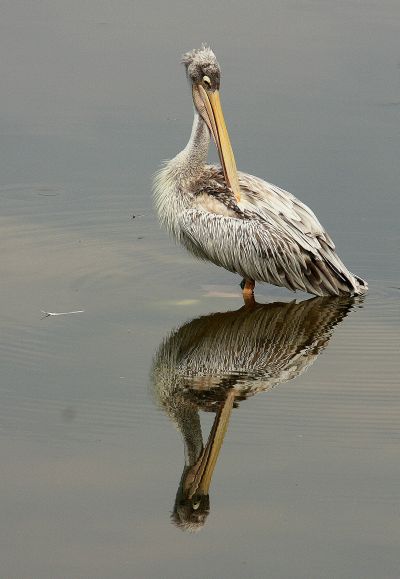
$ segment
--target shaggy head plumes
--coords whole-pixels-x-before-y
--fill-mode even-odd
[[[211,81],[211,90],[219,90],[221,72],[219,64],[213,52],[209,46],[203,44],[201,48],[192,50],[183,55],[182,62],[185,65],[188,78],[192,84],[200,84],[204,76],[208,76]]]

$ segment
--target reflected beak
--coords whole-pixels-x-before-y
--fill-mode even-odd
[[[211,481],[214,470],[227,428],[231,414],[235,397],[235,391],[230,389],[226,399],[216,415],[207,443],[202,452],[197,462],[190,469],[187,473],[184,483],[184,493],[190,500],[195,494],[208,495]]]
[[[208,126],[216,144],[220,160],[223,170],[226,182],[233,192],[238,203],[241,196],[236,164],[222,110],[218,91],[210,92],[206,91],[202,85],[193,85],[193,99],[196,107]]]

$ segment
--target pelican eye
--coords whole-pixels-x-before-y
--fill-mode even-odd
[[[200,504],[201,502],[199,498],[198,500],[194,501],[193,500],[192,506],[193,510],[198,510],[199,506],[200,508]]]
[[[209,77],[205,75],[202,80],[204,84],[207,88],[211,88],[211,81]]]

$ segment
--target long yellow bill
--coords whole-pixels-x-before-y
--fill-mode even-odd
[[[223,404],[216,415],[207,443],[196,464],[190,470],[186,479],[186,490],[188,498],[192,498],[197,493],[205,495],[209,493],[209,488],[220,449],[222,445],[229,421],[235,397],[235,391],[230,389]]]
[[[202,85],[197,85],[193,91],[197,90],[205,110],[200,111],[211,131],[217,147],[226,182],[233,192],[238,203],[240,201],[241,195],[236,164],[222,110],[218,91],[208,92],[204,89]],[[195,103],[198,103],[195,92],[193,95]]]

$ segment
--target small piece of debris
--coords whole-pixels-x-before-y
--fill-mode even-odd
[[[50,316],[58,316],[74,314],[80,313],[84,313],[84,310],[80,310],[65,312],[49,312],[42,310],[41,311],[42,315],[43,313],[42,319],[46,318]]]

